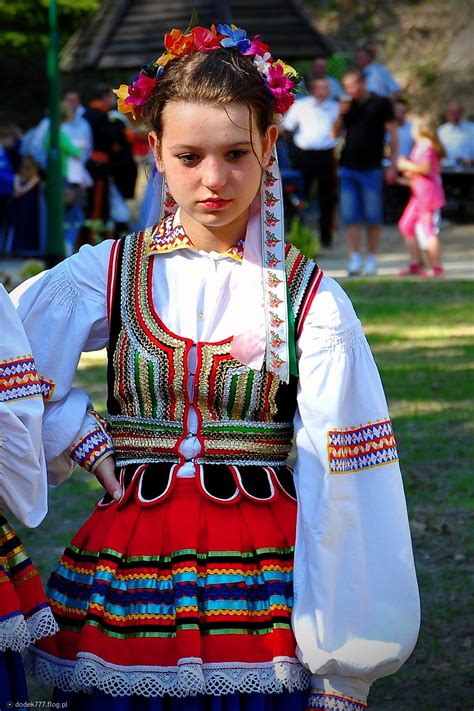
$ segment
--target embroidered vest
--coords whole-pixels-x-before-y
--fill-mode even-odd
[[[237,467],[278,467],[286,463],[292,444],[297,382],[293,375],[287,385],[263,367],[260,372],[249,369],[230,355],[231,337],[218,343],[194,342],[169,331],[154,309],[152,295],[152,277],[154,258],[146,254],[151,231],[125,237],[117,247],[116,261],[111,284],[110,331],[108,357],[108,419],[118,467],[129,470],[122,475],[130,480],[139,465],[153,465],[155,479],[170,470],[169,463],[179,465],[185,461],[178,449],[185,435],[185,424],[189,407],[194,406],[198,417],[198,438],[202,449],[194,461],[197,472],[211,464],[221,470]],[[288,246],[286,258],[287,278],[291,305],[298,330],[322,276],[317,266],[292,246]],[[193,403],[189,401],[187,386],[187,366],[189,349],[196,346],[196,364]],[[238,473],[232,472],[235,481]]]

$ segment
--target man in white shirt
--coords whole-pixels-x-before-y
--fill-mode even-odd
[[[470,164],[474,162],[474,123],[463,118],[463,106],[458,100],[453,100],[448,103],[446,114],[447,121],[438,128],[438,136],[444,147],[446,152],[446,158],[445,163],[453,165],[460,163]]]
[[[355,64],[362,70],[368,91],[383,96],[391,97],[399,91],[401,87],[395,79],[387,67],[375,61],[376,51],[374,45],[370,43],[366,43],[357,50],[355,58]]]
[[[334,77],[328,75],[327,68],[327,61],[325,57],[316,57],[312,63],[310,81],[317,79],[327,79],[329,86],[329,98],[335,101],[339,101],[344,93],[341,83]]]
[[[329,85],[327,79],[311,79],[309,89],[311,94],[296,102],[285,115],[283,122],[283,128],[292,134],[295,150],[295,167],[301,171],[304,179],[306,198],[310,198],[313,185],[317,181],[320,213],[320,236],[321,244],[326,247],[331,247],[336,201],[336,165],[334,151],[337,141],[333,134],[333,127],[339,115],[339,104],[329,98]]]

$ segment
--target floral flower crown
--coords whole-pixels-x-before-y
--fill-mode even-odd
[[[268,51],[269,47],[257,35],[252,39],[247,38],[246,31],[233,25],[219,24],[208,29],[200,26],[189,28],[184,33],[178,29],[174,29],[164,37],[165,52],[155,61],[142,67],[140,73],[130,85],[123,84],[113,92],[118,96],[118,110],[123,113],[131,113],[134,119],[141,119],[143,110],[167,64],[174,59],[195,52],[211,52],[221,48],[237,48],[242,55],[253,57],[253,63],[259,72],[268,91],[273,95],[275,113],[284,114],[295,101],[296,85],[300,79],[295,69],[280,60],[274,60]]]

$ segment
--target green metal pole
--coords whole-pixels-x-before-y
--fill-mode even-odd
[[[46,257],[48,266],[52,266],[60,261],[64,256],[64,218],[63,183],[59,142],[60,118],[60,89],[58,21],[57,0],[49,0],[49,41],[47,59],[47,70],[49,90],[50,138],[48,155],[46,197],[47,195],[47,253]]]

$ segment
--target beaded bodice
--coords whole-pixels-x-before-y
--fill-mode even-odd
[[[180,444],[186,435],[186,416],[191,405],[196,411],[198,420],[198,437],[202,448],[195,463],[278,464],[286,461],[292,443],[293,429],[292,422],[296,406],[296,379],[293,375],[287,385],[263,367],[259,372],[244,366],[230,354],[232,338],[214,343],[195,343],[168,330],[154,309],[151,286],[154,257],[146,254],[151,230],[124,239],[118,248],[110,331],[108,377],[109,388],[108,405],[110,426],[118,465],[146,462],[181,462]],[[286,261],[291,306],[296,320],[307,289],[318,270],[315,264],[301,255],[294,247],[288,247]],[[188,355],[192,347],[196,348],[193,402],[188,392]]]

